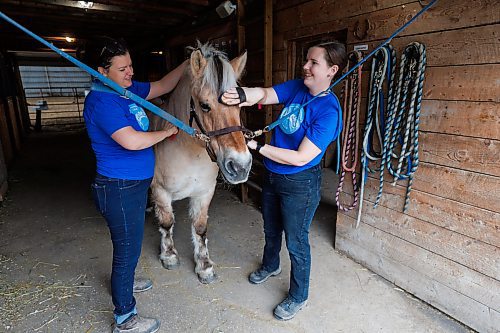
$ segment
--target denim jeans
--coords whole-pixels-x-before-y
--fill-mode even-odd
[[[320,201],[321,169],[319,165],[294,174],[282,175],[267,171],[264,176],[262,191],[262,215],[264,219],[264,229],[265,239],[264,254],[262,260],[262,267],[269,272],[276,270],[280,265],[280,257],[282,234],[285,233],[285,240],[291,264],[289,296],[296,302],[302,302],[308,299],[309,293],[309,277],[311,269],[311,249],[309,245],[309,228]]]
[[[133,295],[133,284],[135,271],[141,252],[144,230],[145,212],[148,190],[152,180],[151,178],[144,180],[130,180],[111,178],[97,174],[92,187],[92,191],[96,206],[106,221],[110,232],[113,245],[113,255],[111,281],[112,299],[115,308],[114,312],[115,316],[122,316],[135,310],[136,301]]]
[[[264,174],[262,197],[262,211],[264,222],[265,243],[262,266],[266,271],[275,271],[280,265],[280,253],[283,233],[284,231],[286,244],[291,262],[291,270],[289,295],[295,302],[302,302],[308,299],[309,282],[311,263],[311,258],[309,240],[309,229],[315,212],[319,204],[320,198],[321,172],[320,166],[316,166],[295,174],[283,175],[268,171]]]

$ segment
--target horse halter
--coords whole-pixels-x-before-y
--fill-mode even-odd
[[[210,144],[211,138],[228,134],[234,132],[241,131],[247,139],[254,133],[243,126],[232,126],[212,131],[206,131],[206,130],[200,120],[199,116],[197,115],[193,97],[191,95],[190,102],[190,111],[189,126],[192,127],[193,119],[203,136],[198,136],[201,140],[205,142],[207,152],[213,162],[216,162],[216,155],[213,149]],[[202,112],[210,112],[210,110],[204,111]]]

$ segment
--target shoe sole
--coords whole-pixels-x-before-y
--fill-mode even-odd
[[[279,275],[281,272],[281,268],[279,268],[279,269],[275,271],[270,274],[265,278],[263,280],[255,282],[249,279],[249,282],[253,284],[259,284],[263,283],[269,279],[270,277]]]
[[[141,293],[149,290],[152,289],[153,286],[152,285],[148,287],[143,289],[133,289],[133,293]]]
[[[292,315],[287,317],[281,317],[277,315],[274,312],[273,314],[275,318],[281,321],[285,321],[293,319],[301,309],[303,309],[307,304],[307,300],[306,303],[305,303],[299,308],[296,313]]]

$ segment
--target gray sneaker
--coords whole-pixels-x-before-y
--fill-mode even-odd
[[[117,325],[118,324],[113,325],[112,333],[154,333],[158,331],[160,327],[160,322],[157,318],[152,318],[142,317],[138,315],[134,315],[124,323]]]
[[[280,320],[289,320],[293,318],[297,313],[300,309],[301,309],[307,304],[307,300],[306,300],[302,302],[296,302],[292,300],[288,295],[280,304],[278,304],[274,310],[274,317]]]
[[[249,281],[254,284],[260,284],[266,281],[269,277],[274,276],[275,276],[281,273],[281,267],[279,267],[274,271],[269,272],[261,267],[249,275]]]
[[[136,278],[135,280],[134,278],[133,291],[134,293],[138,293],[146,291],[151,289],[152,287],[152,282],[150,279],[142,278]]]

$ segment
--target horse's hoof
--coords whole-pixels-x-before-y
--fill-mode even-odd
[[[208,284],[212,283],[217,280],[217,276],[215,273],[213,274],[202,276],[199,274],[198,273],[198,278],[200,282],[204,284]]]
[[[173,270],[179,268],[180,264],[180,262],[178,258],[176,256],[173,260],[172,257],[169,261],[169,259],[161,259],[162,266],[166,269],[171,270]]]

